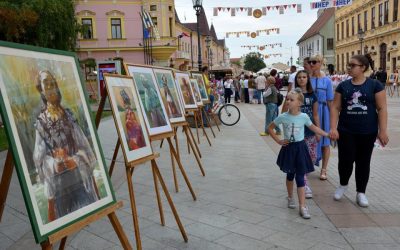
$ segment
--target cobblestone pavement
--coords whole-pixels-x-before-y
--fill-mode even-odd
[[[143,248],[150,249],[400,249],[400,187],[397,176],[399,172],[395,166],[395,160],[399,160],[400,144],[400,136],[398,122],[400,118],[400,99],[396,97],[388,99],[389,109],[389,132],[391,143],[383,150],[375,150],[372,162],[371,177],[367,192],[371,207],[364,209],[359,208],[355,203],[355,188],[354,181],[350,181],[350,187],[344,200],[340,202],[333,202],[332,195],[338,182],[337,169],[337,154],[333,149],[328,172],[329,181],[318,181],[318,172],[312,173],[309,178],[314,192],[314,198],[307,201],[312,217],[309,221],[300,218],[297,209],[287,209],[284,177],[275,164],[276,157],[279,147],[268,137],[262,137],[258,135],[263,128],[265,110],[263,105],[238,104],[242,114],[240,122],[232,127],[223,127],[222,131],[217,133],[217,137],[211,139],[212,148],[202,136],[200,148],[203,155],[202,161],[207,176],[202,176],[192,154],[188,155],[183,134],[179,133],[180,150],[183,163],[198,199],[194,202],[179,172],[178,176],[180,191],[175,193],[172,178],[171,164],[167,144],[160,148],[157,141],[152,147],[162,155],[157,161],[174,201],[189,238],[189,243],[184,242],[165,199],[163,201],[166,220],[166,227],[161,226],[156,202],[151,170],[149,164],[144,164],[135,170],[133,179],[135,190]],[[0,249],[40,249],[34,241],[16,174],[14,173],[3,218],[0,224]],[[107,219],[102,219],[68,238],[67,249],[122,249],[119,241]],[[112,179],[118,200],[123,200],[124,206],[117,214],[133,246],[135,243],[130,206],[122,155],[119,153],[118,160]],[[107,162],[111,158],[117,137],[112,119],[104,119],[100,124],[99,135]],[[2,168],[5,156],[4,151],[0,156],[0,168]]]

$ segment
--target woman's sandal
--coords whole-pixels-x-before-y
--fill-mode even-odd
[[[327,180],[327,170],[325,169],[321,169],[320,176],[320,180]]]

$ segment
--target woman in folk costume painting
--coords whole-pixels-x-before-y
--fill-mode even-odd
[[[173,97],[168,86],[168,82],[167,78],[164,73],[161,78],[161,79],[163,86],[162,91],[165,97],[165,102],[166,100],[165,107],[166,109],[171,118],[180,117],[182,116],[180,111],[177,107],[176,103],[175,103],[177,100],[173,98]]]
[[[120,92],[120,94],[123,100],[125,108],[125,125],[127,133],[127,141],[129,149],[132,150],[138,149],[143,147],[146,146],[142,129],[141,125],[138,121],[135,114],[132,109],[131,105],[131,101],[130,98],[123,88]]]
[[[41,182],[43,183],[45,195],[48,200],[48,222],[53,221],[90,204],[98,200],[97,189],[96,185],[94,181],[93,173],[97,160],[90,144],[70,109],[64,108],[61,104],[62,97],[56,80],[52,74],[48,71],[40,71],[37,79],[36,88],[40,93],[43,105],[40,113],[35,124],[36,134],[33,156],[34,162]]]

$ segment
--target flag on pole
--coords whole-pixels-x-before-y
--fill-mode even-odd
[[[149,33],[149,34],[146,33],[146,31],[145,32],[145,36],[146,34],[149,36],[144,38],[149,38],[150,33],[151,32],[153,32],[155,39],[156,40],[160,40],[160,37],[159,32],[157,26],[155,26],[152,20],[152,19],[151,15],[147,12],[146,11],[142,11],[141,13],[140,11],[140,15],[142,19],[144,28]]]

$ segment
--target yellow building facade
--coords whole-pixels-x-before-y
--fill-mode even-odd
[[[337,71],[342,72],[346,72],[346,65],[352,56],[358,54],[369,54],[373,61],[373,67],[376,69],[380,68],[385,69],[388,73],[400,68],[400,52],[398,49],[398,43],[400,39],[400,31],[399,0],[353,0],[353,4],[337,9],[335,13],[336,60]]]

